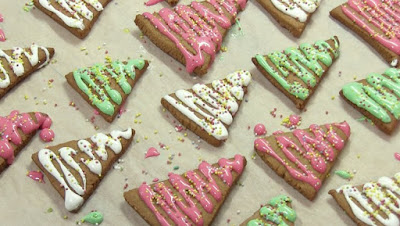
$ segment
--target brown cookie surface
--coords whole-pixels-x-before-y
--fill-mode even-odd
[[[167,222],[171,225],[178,224],[183,220],[188,223],[197,223],[202,221],[204,225],[209,225],[213,222],[225,200],[228,196],[231,190],[239,179],[246,165],[246,159],[240,155],[236,155],[233,159],[220,159],[218,163],[211,165],[206,162],[201,163],[198,168],[180,175],[174,174],[169,174],[170,179],[150,185],[144,183],[138,188],[124,193],[125,199],[128,203],[144,220],[151,225],[158,225],[162,222]],[[173,215],[178,216],[175,218],[171,217],[169,210],[163,208],[173,208]],[[172,200],[171,206],[167,207],[165,202],[169,201],[170,196]],[[224,173],[227,178],[222,178]],[[197,179],[189,180],[188,177]],[[187,200],[183,203],[179,200]],[[163,192],[168,190],[168,194]],[[210,168],[215,170],[209,171]],[[198,215],[193,213],[200,213]]]
[[[353,31],[358,35],[376,50],[387,62],[393,66],[397,66],[400,59],[399,55],[397,54],[389,48],[385,46],[381,43],[374,37],[380,36],[390,40],[385,31],[384,33],[380,28],[372,24],[372,22],[377,22],[375,18],[371,17],[366,18],[364,17],[353,9],[346,3],[337,7],[330,12],[330,15],[334,18]],[[346,7],[357,19],[364,22],[367,26],[359,26],[353,19],[348,17],[343,11],[342,7]],[[372,10],[372,8],[368,6],[361,2],[363,10]],[[373,36],[365,29],[362,27],[367,27],[371,28],[374,32]],[[380,15],[380,13],[387,14],[379,5],[379,13],[376,15]],[[400,16],[400,14],[397,13],[397,16]],[[397,28],[392,27],[396,30]],[[398,46],[394,48],[399,48]]]
[[[350,135],[350,126],[345,122],[340,123],[327,124],[322,126],[312,125],[306,130],[297,129],[292,132],[282,133],[279,132],[269,137],[256,139],[254,143],[256,152],[267,165],[280,176],[290,185],[310,200],[314,199],[347,142],[347,140]]]
[[[155,45],[175,59],[186,66],[186,70],[190,73],[194,72],[197,76],[206,74],[215,57],[215,54],[220,51],[221,44],[229,29],[234,23],[238,12],[244,9],[247,0],[240,0],[236,3],[225,1],[223,5],[220,1],[214,4],[205,1],[199,2],[192,2],[189,6],[179,5],[172,9],[163,8],[160,12],[151,14],[147,13],[137,15],[135,19],[135,23],[139,28]],[[182,25],[176,27],[176,23]]]
[[[274,52],[263,56],[259,54],[252,58],[252,62],[256,65],[257,69],[277,88],[295,104],[298,109],[304,109],[304,108],[322,80],[328,73],[329,69],[336,60],[339,55],[339,41],[336,36],[326,41],[318,41],[312,45],[305,43],[298,48],[289,48],[282,52]],[[320,58],[319,54],[325,55],[327,59]],[[310,77],[305,77],[306,72]]]
[[[197,84],[188,90],[179,90],[174,93],[164,96],[161,103],[181,124],[209,143],[215,146],[221,146],[228,137],[228,130],[236,115],[247,91],[247,86],[251,80],[251,74],[247,71],[242,70],[231,73],[224,79],[214,81],[210,84]]]
[[[98,133],[89,138],[78,140],[74,140],[54,146],[49,147],[33,154],[32,159],[35,163],[46,176],[54,188],[65,201],[65,206],[68,211],[77,212],[92,194],[115,162],[125,153],[132,141],[135,131],[130,128],[124,131],[113,131],[109,134]]]
[[[59,4],[57,0],[33,0],[34,5],[43,12],[50,17],[59,24],[65,28],[77,37],[81,39],[85,38],[87,36],[99,17],[102,12],[106,7],[111,0],[97,0],[96,7],[86,2],[81,0],[77,1],[73,0],[64,0],[69,5],[68,9]],[[86,9],[92,14],[92,18],[87,18],[88,14],[86,11],[82,11],[82,14],[80,11]],[[72,12],[82,20],[81,22],[73,16]],[[77,8],[70,7],[72,4],[78,4]],[[80,26],[76,26],[73,24],[81,24]],[[72,21],[70,22],[64,22],[67,21]]]
[[[121,108],[130,94],[134,89],[136,83],[146,70],[149,64],[147,60],[132,60],[128,61],[122,62],[114,61],[105,65],[95,65],[92,67],[79,69],[66,75],[65,77],[69,85],[77,92],[81,95],[83,99],[98,111],[99,113],[106,121],[111,123],[119,113]],[[119,104],[117,99],[113,99],[113,95],[120,96]],[[127,83],[121,85],[121,78],[125,80]],[[99,87],[98,91],[94,88],[93,83]],[[87,74],[90,79],[85,79]],[[129,69],[121,69],[126,66]],[[133,62],[136,62],[134,66],[132,66]],[[103,79],[108,82],[102,82]],[[77,77],[73,76],[77,73]],[[131,90],[128,92],[125,90]],[[120,64],[116,65],[117,62]]]

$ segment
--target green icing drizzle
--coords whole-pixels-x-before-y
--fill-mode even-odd
[[[268,206],[265,206],[260,209],[260,215],[266,219],[266,220],[274,223],[280,226],[287,226],[287,225],[283,218],[287,219],[288,221],[293,222],[295,221],[297,216],[295,211],[290,207],[286,204],[291,202],[290,198],[284,195],[280,195],[272,199],[268,204]],[[247,226],[270,226],[270,224],[266,224],[260,219],[255,219],[248,222]]]
[[[122,104],[122,95],[116,90],[111,88],[109,78],[106,74],[107,71],[111,76],[111,78],[115,79],[125,94],[129,94],[131,92],[132,88],[128,81],[126,75],[133,79],[136,77],[135,68],[142,70],[145,64],[145,61],[141,59],[133,59],[125,63],[118,61],[113,61],[111,65],[96,64],[90,68],[77,69],[73,74],[75,81],[78,86],[89,98],[95,106],[99,108],[99,110],[108,115],[113,115],[115,109],[110,99],[118,105]],[[100,86],[96,84],[94,79],[100,82]],[[97,94],[93,94],[91,88],[94,89]],[[110,98],[105,94],[107,93],[110,97]]]
[[[256,55],[256,59],[261,66],[286,90],[297,98],[304,100],[309,96],[309,88],[296,81],[289,83],[286,79],[291,72],[301,79],[308,87],[315,87],[317,83],[317,79],[315,77],[310,71],[314,72],[319,78],[325,72],[318,61],[320,61],[325,65],[329,67],[333,61],[330,52],[336,59],[339,55],[339,44],[335,38],[333,38],[335,47],[334,50],[326,41],[318,41],[313,45],[306,43],[302,44],[298,49],[293,47],[285,49],[284,53],[278,52],[274,52],[267,55],[267,56],[279,71],[279,72],[269,65],[263,55]]]
[[[92,212],[85,216],[81,221],[83,222],[87,222],[93,224],[98,225],[102,223],[104,218],[103,219],[103,214],[99,212],[95,211],[93,212]]]
[[[393,114],[396,119],[400,119],[400,102],[397,97],[400,97],[400,70],[398,69],[390,68],[382,75],[374,73],[368,75],[366,79],[367,85],[357,82],[353,82],[346,85],[342,88],[343,94],[346,98],[359,107],[365,109],[377,118],[381,120],[385,123],[389,123],[392,121],[387,111]]]

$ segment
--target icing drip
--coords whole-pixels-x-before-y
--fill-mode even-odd
[[[23,55],[27,58],[31,65],[33,67],[40,63],[38,69],[48,64],[50,55],[48,50],[44,47],[39,46],[34,44],[30,47],[30,51],[27,51],[22,48],[18,47],[13,48],[11,56],[5,53],[4,51],[0,50],[0,58],[5,58],[13,72],[17,77],[24,75],[25,69],[22,57]],[[0,72],[4,75],[4,79],[0,77],[0,88],[7,88],[10,84],[10,76],[7,72],[6,68],[0,64]],[[43,62],[39,62],[39,49],[43,50],[46,56],[46,60]]]
[[[344,146],[344,140],[334,131],[333,127],[335,127],[342,131],[348,138],[350,135],[350,128],[346,121],[341,123],[325,124],[326,132],[316,125],[311,125],[309,129],[314,135],[314,137],[302,130],[295,129],[292,134],[298,139],[302,146],[298,146],[294,140],[283,134],[274,134],[278,146],[289,161],[296,165],[299,170],[296,169],[289,165],[287,161],[276,153],[280,150],[274,150],[267,140],[259,138],[255,140],[255,148],[259,151],[267,154],[273,157],[284,166],[292,177],[309,184],[317,191],[322,186],[321,181],[312,170],[308,169],[307,165],[303,164],[291,151],[292,150],[296,151],[303,157],[309,161],[313,169],[321,174],[326,172],[326,163],[335,161],[336,154],[333,149],[334,148],[338,151],[342,150]]]
[[[186,70],[191,73],[196,68],[203,65],[205,61],[205,57],[203,56],[203,52],[211,56],[211,61],[213,61],[216,53],[220,49],[223,37],[218,28],[229,29],[232,25],[231,20],[226,16],[224,11],[227,11],[232,17],[236,17],[238,10],[236,4],[240,5],[240,10],[243,10],[247,1],[245,0],[227,0],[223,1],[213,0],[207,0],[209,4],[206,6],[198,2],[192,2],[190,6],[179,5],[172,10],[168,8],[161,9],[158,14],[161,17],[159,18],[150,13],[146,12],[142,15],[150,20],[153,25],[165,36],[175,43],[176,47],[181,51],[185,59],[186,66]],[[188,49],[185,45],[181,43],[180,38],[186,41],[192,47]],[[211,11],[208,5],[213,8]]]
[[[303,23],[307,21],[309,13],[313,13],[318,7],[320,3],[321,0],[271,0],[272,4],[283,13],[288,15],[294,18]]]
[[[284,220],[285,219],[286,219],[291,222],[294,223],[297,217],[296,213],[292,208],[288,206],[288,203],[291,203],[292,201],[290,198],[284,195],[280,195],[280,196],[275,197],[271,200],[269,202],[267,206],[265,206],[260,209],[260,213],[261,217],[265,218],[265,220],[272,222],[277,225],[280,226],[288,226]],[[247,226],[270,226],[270,224],[265,224],[263,220],[261,219],[253,219],[247,223]]]
[[[399,11],[400,2],[396,0],[348,0],[347,4],[341,7],[344,14],[362,28],[369,33],[371,37],[372,37],[384,46],[400,56],[400,31],[399,27],[400,19],[400,9]]]
[[[391,68],[386,70],[383,75],[373,73],[367,76],[365,84],[358,82],[353,82],[346,85],[342,88],[343,94],[347,99],[359,107],[366,110],[385,123],[390,123],[392,120],[388,113],[389,111],[396,119],[400,119],[400,102],[398,98],[400,98],[400,69]]]
[[[38,152],[38,157],[40,162],[43,166],[62,186],[65,192],[65,206],[68,211],[72,211],[78,209],[84,201],[82,197],[86,191],[86,172],[83,171],[78,161],[76,161],[75,157],[79,152],[69,147],[63,147],[58,150],[59,155],[48,149],[43,149]],[[79,140],[78,143],[79,150],[85,153],[89,157],[88,159],[80,158],[80,161],[86,165],[92,173],[101,176],[102,168],[101,162],[94,155],[95,152],[103,161],[108,158],[102,159],[108,154],[104,146],[107,146],[116,154],[120,153],[122,145],[119,139],[121,137],[128,140],[132,135],[132,129],[129,129],[125,131],[112,131],[110,136],[100,133],[92,136],[93,145],[86,140]],[[67,163],[72,169],[78,173],[82,181],[82,186],[78,180],[64,164]],[[54,160],[60,166],[62,173],[58,171],[54,164]],[[95,151],[92,150],[93,147],[97,147]]]
[[[15,157],[14,154],[14,149],[13,145],[18,146],[22,144],[23,139],[19,131],[20,129],[23,134],[27,135],[32,133],[40,129],[49,129],[52,123],[51,119],[49,117],[37,112],[35,113],[36,123],[29,113],[20,113],[16,110],[14,110],[8,116],[4,117],[0,117],[0,158],[3,158],[9,165],[13,163]],[[45,139],[41,136],[40,136],[43,141]]]
[[[214,137],[219,140],[225,140],[228,136],[228,132],[225,125],[229,125],[233,122],[233,117],[237,111],[239,106],[237,100],[242,101],[244,96],[244,91],[243,87],[248,85],[251,80],[251,74],[247,71],[238,71],[228,75],[225,79],[213,81],[210,88],[209,86],[201,84],[197,84],[192,87],[193,91],[179,90],[175,92],[176,98],[169,95],[164,96],[164,99],[195,123]],[[204,117],[202,118],[198,117],[195,112]]]
[[[287,49],[283,52],[274,52],[269,54],[265,57],[259,54],[255,57],[257,61],[265,71],[277,81],[284,89],[297,98],[304,100],[310,95],[309,87],[315,87],[317,83],[317,79],[314,74],[320,78],[325,71],[319,62],[328,67],[334,62],[332,61],[339,56],[339,44],[335,37],[332,39],[334,43],[334,47],[331,47],[326,41],[318,41],[313,45],[307,43],[301,44],[299,48],[294,48],[292,47]],[[303,82],[295,81],[291,83],[287,80],[290,74],[293,74]],[[272,63],[267,62],[268,58]]]
[[[144,183],[139,188],[139,194],[141,199],[145,202],[148,207],[155,215],[157,219],[162,226],[170,225],[165,217],[157,210],[156,206],[158,206],[167,213],[169,218],[177,225],[191,225],[191,222],[196,225],[203,225],[204,223],[201,211],[197,207],[193,198],[197,200],[207,213],[212,213],[214,209],[213,203],[207,193],[213,197],[217,202],[221,201],[222,197],[221,191],[212,175],[217,175],[227,186],[232,186],[233,182],[232,170],[241,175],[244,168],[244,157],[236,154],[234,160],[220,159],[218,163],[219,167],[214,167],[206,162],[202,162],[198,168],[202,175],[200,176],[193,171],[185,172],[184,177],[171,173],[169,175],[169,181],[177,192],[182,196],[185,201],[176,198],[172,190],[162,182],[156,184],[152,187]],[[207,178],[206,182],[202,177]]]
[[[93,19],[93,13],[88,7],[89,5],[93,7],[98,11],[102,11],[103,7],[101,3],[97,0],[54,0],[56,1],[48,0],[39,0],[39,4],[43,7],[57,16],[67,25],[74,28],[78,28],[82,30],[85,29],[83,18],[81,16],[85,18],[90,21]],[[64,11],[68,12],[69,15],[64,14],[63,12],[55,8],[53,5],[57,3],[62,7]]]
[[[376,182],[366,183],[363,187],[361,192],[357,187],[349,185],[345,185],[336,190],[338,192],[343,193],[354,215],[360,220],[366,224],[375,226],[377,221],[386,226],[396,226],[400,224],[400,222],[397,216],[400,214],[400,199],[398,198],[400,194],[400,189],[399,185],[400,181],[400,173],[395,173],[394,179],[387,177],[382,177]],[[384,217],[375,210],[377,205],[379,210],[383,212],[386,216]],[[357,201],[361,208],[353,201]]]
[[[114,105],[111,101],[120,106],[122,102],[122,97],[119,92],[111,87],[110,78],[114,79],[121,88],[125,94],[129,94],[131,92],[132,88],[127,79],[128,78],[135,79],[136,75],[135,68],[142,70],[145,64],[145,61],[140,59],[134,59],[124,63],[119,61],[114,61],[109,65],[97,64],[90,68],[85,68],[79,69],[73,72],[74,79],[79,88],[86,94],[95,106],[99,108],[99,110],[108,115],[113,115],[115,110]],[[99,82],[102,85],[98,85]]]

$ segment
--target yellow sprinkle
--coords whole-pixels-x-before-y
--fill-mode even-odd
[[[28,100],[29,98],[26,94],[24,97],[25,100]]]
[[[335,98],[335,96],[332,96],[331,99],[334,100]]]

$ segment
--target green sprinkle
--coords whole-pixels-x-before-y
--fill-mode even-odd
[[[175,166],[174,165],[173,170],[178,170],[179,168],[179,166]]]
[[[53,209],[52,208],[48,208],[47,211],[47,213],[52,213],[53,211]]]
[[[347,171],[335,171],[335,174],[339,176],[344,179],[352,179],[354,175],[351,173]]]

